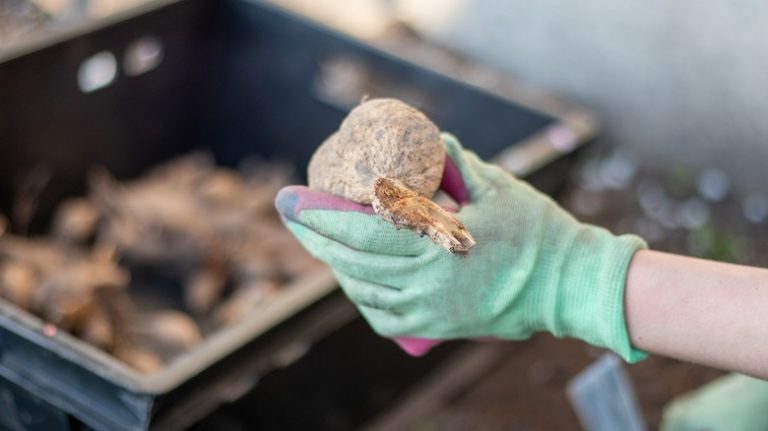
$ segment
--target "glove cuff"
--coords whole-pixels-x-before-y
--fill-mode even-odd
[[[612,350],[628,362],[632,363],[646,358],[648,354],[631,346],[624,315],[624,292],[628,267],[635,253],[639,250],[647,248],[647,244],[639,237],[632,235],[615,236],[603,228],[590,225],[581,225],[570,238],[561,238],[559,246],[561,253],[555,268],[548,268],[557,292],[554,296],[555,302],[545,303],[545,328],[557,337],[574,337],[596,346]]]

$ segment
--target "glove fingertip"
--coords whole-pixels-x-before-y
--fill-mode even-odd
[[[441,132],[441,137],[446,151],[451,158],[461,157],[460,154],[463,149],[457,137],[449,132]]]
[[[279,191],[275,199],[275,206],[279,213],[285,218],[293,221],[297,221],[302,211],[307,210],[327,210],[347,212],[358,212],[368,214],[373,214],[372,207],[362,205],[352,201],[333,195],[311,189],[305,186],[292,185],[285,187]]]
[[[429,339],[425,338],[408,337],[398,336],[391,339],[404,351],[408,354],[415,357],[420,357],[425,355],[434,347],[442,343],[442,340]]]
[[[280,189],[275,198],[275,207],[280,214],[280,215],[289,220],[295,220],[298,200],[298,193],[304,187],[300,186],[288,186]]]

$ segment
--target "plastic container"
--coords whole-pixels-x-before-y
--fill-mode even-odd
[[[293,161],[302,173],[313,150],[339,123],[358,97],[345,89],[345,78],[334,65],[344,62],[357,65],[369,78],[363,90],[371,96],[397,95],[422,107],[444,130],[450,130],[484,158],[504,153],[502,160],[520,166],[521,157],[537,167],[570,151],[592,135],[590,127],[574,126],[574,118],[588,118],[569,110],[556,115],[539,112],[445,75],[418,66],[269,5],[249,1],[161,0],[104,20],[39,38],[0,53],[0,211],[9,212],[17,179],[40,165],[51,172],[52,181],[42,196],[32,232],[43,229],[52,210],[63,197],[83,193],[87,169],[95,165],[105,166],[119,178],[130,178],[171,157],[200,147],[210,150],[221,164],[234,165],[252,154]],[[19,396],[42,401],[37,408],[48,409],[58,425],[62,413],[94,429],[129,430],[179,426],[181,415],[202,415],[264,374],[295,352],[355,318],[354,310],[341,295],[327,270],[299,282],[265,310],[206,339],[203,345],[152,376],[144,375],[66,333],[46,331],[43,321],[0,300],[0,376]],[[565,172],[550,165],[549,172],[539,171],[547,190],[554,188]]]

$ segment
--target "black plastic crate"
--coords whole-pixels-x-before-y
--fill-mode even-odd
[[[245,0],[160,1],[113,18],[42,38],[12,51],[0,52],[0,211],[8,212],[18,179],[39,165],[49,169],[53,179],[43,195],[31,230],[41,232],[54,206],[65,196],[83,193],[87,169],[95,165],[105,166],[120,178],[130,178],[171,157],[200,147],[210,150],[220,164],[235,165],[252,154],[292,161],[302,173],[314,149],[336,126],[361,96],[397,96],[422,108],[441,128],[452,132],[483,157],[505,154],[500,162],[528,157],[537,165],[557,158],[592,135],[580,112],[544,113],[437,72],[432,71],[269,5]],[[0,300],[0,378],[20,396],[41,401],[39,409],[49,409],[55,421],[62,414],[95,429],[126,430],[183,426],[206,414],[224,399],[276,366],[287,350],[313,344],[357,316],[326,273],[306,282],[306,293],[287,300],[271,315],[217,336],[179,362],[154,376],[142,375],[67,334],[45,335],[42,321]],[[357,94],[334,91],[345,78],[333,69],[339,61],[354,64],[369,74],[369,85]],[[551,163],[534,176],[545,191],[553,191],[566,171]],[[424,364],[440,359],[440,352],[420,366],[412,361],[391,365],[404,375],[416,378],[424,373]],[[146,71],[138,74],[128,58],[140,48]],[[95,65],[89,82],[87,64]],[[510,156],[509,147],[521,150]]]

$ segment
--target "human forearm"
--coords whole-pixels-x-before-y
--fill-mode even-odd
[[[654,353],[711,366],[745,373],[768,379],[768,270],[715,262],[651,251],[639,251],[633,259],[628,272],[625,293],[625,315],[630,338],[635,347]]]

